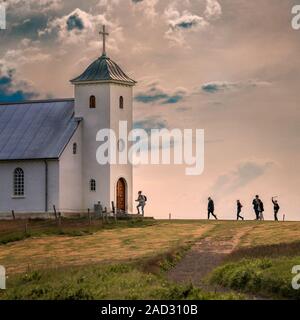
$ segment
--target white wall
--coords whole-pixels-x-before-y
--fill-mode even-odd
[[[82,126],[82,191],[83,199],[82,204],[83,208],[88,208],[93,209],[95,204],[99,201],[106,207],[110,208],[110,196],[109,192],[110,174],[109,166],[100,166],[97,161],[96,156],[96,151],[100,144],[96,140],[97,132],[101,129],[110,127],[110,114],[109,110],[110,100],[110,84],[82,84],[80,85],[75,85],[75,117],[83,117]],[[96,97],[96,109],[89,109],[89,99],[92,94]],[[97,191],[95,192],[90,191],[89,183],[91,179],[96,180],[97,187]]]
[[[20,161],[16,162],[0,162],[0,213],[6,213],[14,209],[16,213],[20,212],[21,213],[26,212],[30,213],[45,212],[46,205],[45,203],[46,199],[45,174],[46,173],[44,161]],[[52,203],[58,203],[58,178],[59,174],[58,169],[58,161],[48,161],[48,208],[51,209]],[[16,198],[13,194],[13,178],[14,170],[19,167],[22,168],[24,172],[25,193],[24,197]]]
[[[111,87],[111,100],[110,111],[111,115],[110,120],[110,126],[119,136],[119,121],[127,121],[128,128],[128,132],[132,131],[133,125],[133,87],[127,86],[112,84]],[[132,193],[133,185],[133,169],[132,165],[128,163],[127,165],[111,165],[111,174],[110,195],[111,201],[117,202],[116,186],[119,179],[123,177],[126,181],[127,187],[127,198],[126,209],[128,212],[132,212],[132,207],[133,197]],[[124,102],[124,108],[122,109],[119,108],[119,100],[120,96],[123,96]],[[128,151],[131,145],[132,144],[128,144]]]
[[[132,126],[132,87],[128,86],[104,83],[100,84],[85,84],[75,85],[75,117],[83,117],[82,126],[82,155],[82,182],[83,208],[91,208],[100,200],[104,207],[111,208],[111,201],[116,202],[116,184],[118,179],[122,177],[126,180],[128,187],[128,211],[132,210],[132,165],[119,166],[121,165],[113,166],[108,165],[104,166],[99,165],[96,158],[96,152],[101,143],[96,141],[97,132],[102,129],[114,129],[118,135],[119,120],[128,120],[128,129],[131,130]],[[96,109],[89,109],[89,99],[92,94],[96,97]],[[89,186],[90,179],[95,179],[97,184],[97,192],[91,192]],[[124,96],[124,110],[119,109],[119,97]]]
[[[82,124],[80,124],[72,138],[63,152],[60,158],[59,163],[59,169],[60,173],[59,178],[59,210],[64,213],[73,212],[80,212],[84,209],[83,205],[82,184]],[[77,145],[77,152],[74,156],[73,151],[73,145],[75,142]]]

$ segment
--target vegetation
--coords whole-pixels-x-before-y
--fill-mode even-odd
[[[175,299],[244,299],[245,296],[235,292],[251,293],[259,297],[299,299],[300,292],[292,289],[291,283],[293,276],[291,270],[294,265],[300,265],[300,223],[243,222],[205,221],[159,221],[149,220],[111,221],[104,225],[98,219],[90,225],[85,219],[67,219],[59,227],[56,222],[30,221],[25,229],[24,221],[10,221],[0,222],[0,265],[5,265],[8,275],[7,290],[0,292],[0,299]],[[189,284],[178,285],[167,280],[167,272],[177,264],[196,241],[208,237],[210,243],[229,241],[236,243],[237,247],[217,269],[213,270],[207,279],[212,285],[213,293],[204,291]],[[220,286],[229,288],[228,293],[215,293],[213,288]]]
[[[291,284],[294,276],[292,273],[293,266],[300,265],[300,256],[297,257],[289,258],[283,257],[275,259],[262,258],[258,259],[245,259],[232,263],[228,263],[216,269],[212,274],[210,279],[212,283],[216,283],[235,290],[242,291],[271,298],[300,299],[300,290],[294,290]]]

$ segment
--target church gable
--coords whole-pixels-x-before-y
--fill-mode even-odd
[[[58,159],[73,135],[79,125],[79,121],[74,118],[74,99],[60,100],[34,101],[15,104],[4,104],[0,105],[0,161],[15,160]]]

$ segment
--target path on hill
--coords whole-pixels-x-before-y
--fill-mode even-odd
[[[212,235],[198,241],[187,254],[168,274],[168,279],[178,283],[192,283],[194,286],[199,287],[207,291],[228,291],[224,288],[207,285],[203,280],[211,271],[220,265],[225,258],[227,256],[237,247],[242,237],[248,233],[253,227],[249,227],[237,232],[233,237],[225,240],[221,240],[215,239]]]

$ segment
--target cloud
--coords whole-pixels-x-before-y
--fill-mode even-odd
[[[60,10],[63,6],[63,1],[61,0],[9,0],[4,1],[8,11],[9,12],[16,13],[24,15],[26,15],[30,12],[31,13],[48,13],[48,12]]]
[[[39,94],[33,91],[30,84],[26,81],[20,81],[16,80],[15,75],[16,71],[13,69],[5,70],[4,66],[0,64],[0,102],[18,102],[35,98],[39,96]]]
[[[67,30],[70,31],[75,29],[82,30],[84,29],[84,25],[83,21],[77,13],[68,17],[67,22],[66,20]]]
[[[151,104],[176,104],[179,102],[183,100],[187,93],[187,92],[184,88],[179,88],[173,92],[169,92],[163,88],[158,85],[158,83],[155,83],[148,85],[146,91],[138,93],[135,97],[135,101],[147,104],[153,103]]]
[[[167,39],[178,44],[183,44],[184,40],[183,31],[200,30],[206,28],[208,25],[208,23],[203,17],[193,14],[186,10],[181,13],[174,7],[170,6],[165,10],[164,15],[168,25],[169,29],[166,31],[165,36]]]
[[[211,82],[203,84],[201,88],[204,92],[213,94],[216,93],[228,91],[234,91],[243,89],[247,89],[259,87],[264,87],[269,86],[272,84],[270,82],[255,80],[247,80],[249,81],[233,82],[221,81]]]
[[[215,0],[206,0],[206,9],[204,13],[204,15],[207,20],[215,20],[219,18],[222,14],[222,8],[219,2]]]
[[[256,161],[248,160],[250,161],[245,161],[238,164],[236,169],[234,169],[218,177],[212,189],[216,193],[230,193],[235,191],[247,185],[265,174],[267,170],[273,166],[275,162],[269,161]]]
[[[162,119],[156,116],[154,116],[141,120],[139,120],[134,123],[134,128],[137,129],[142,129],[146,130],[149,135],[151,131],[153,129],[165,129],[168,127],[167,124],[166,120],[162,120]]]

